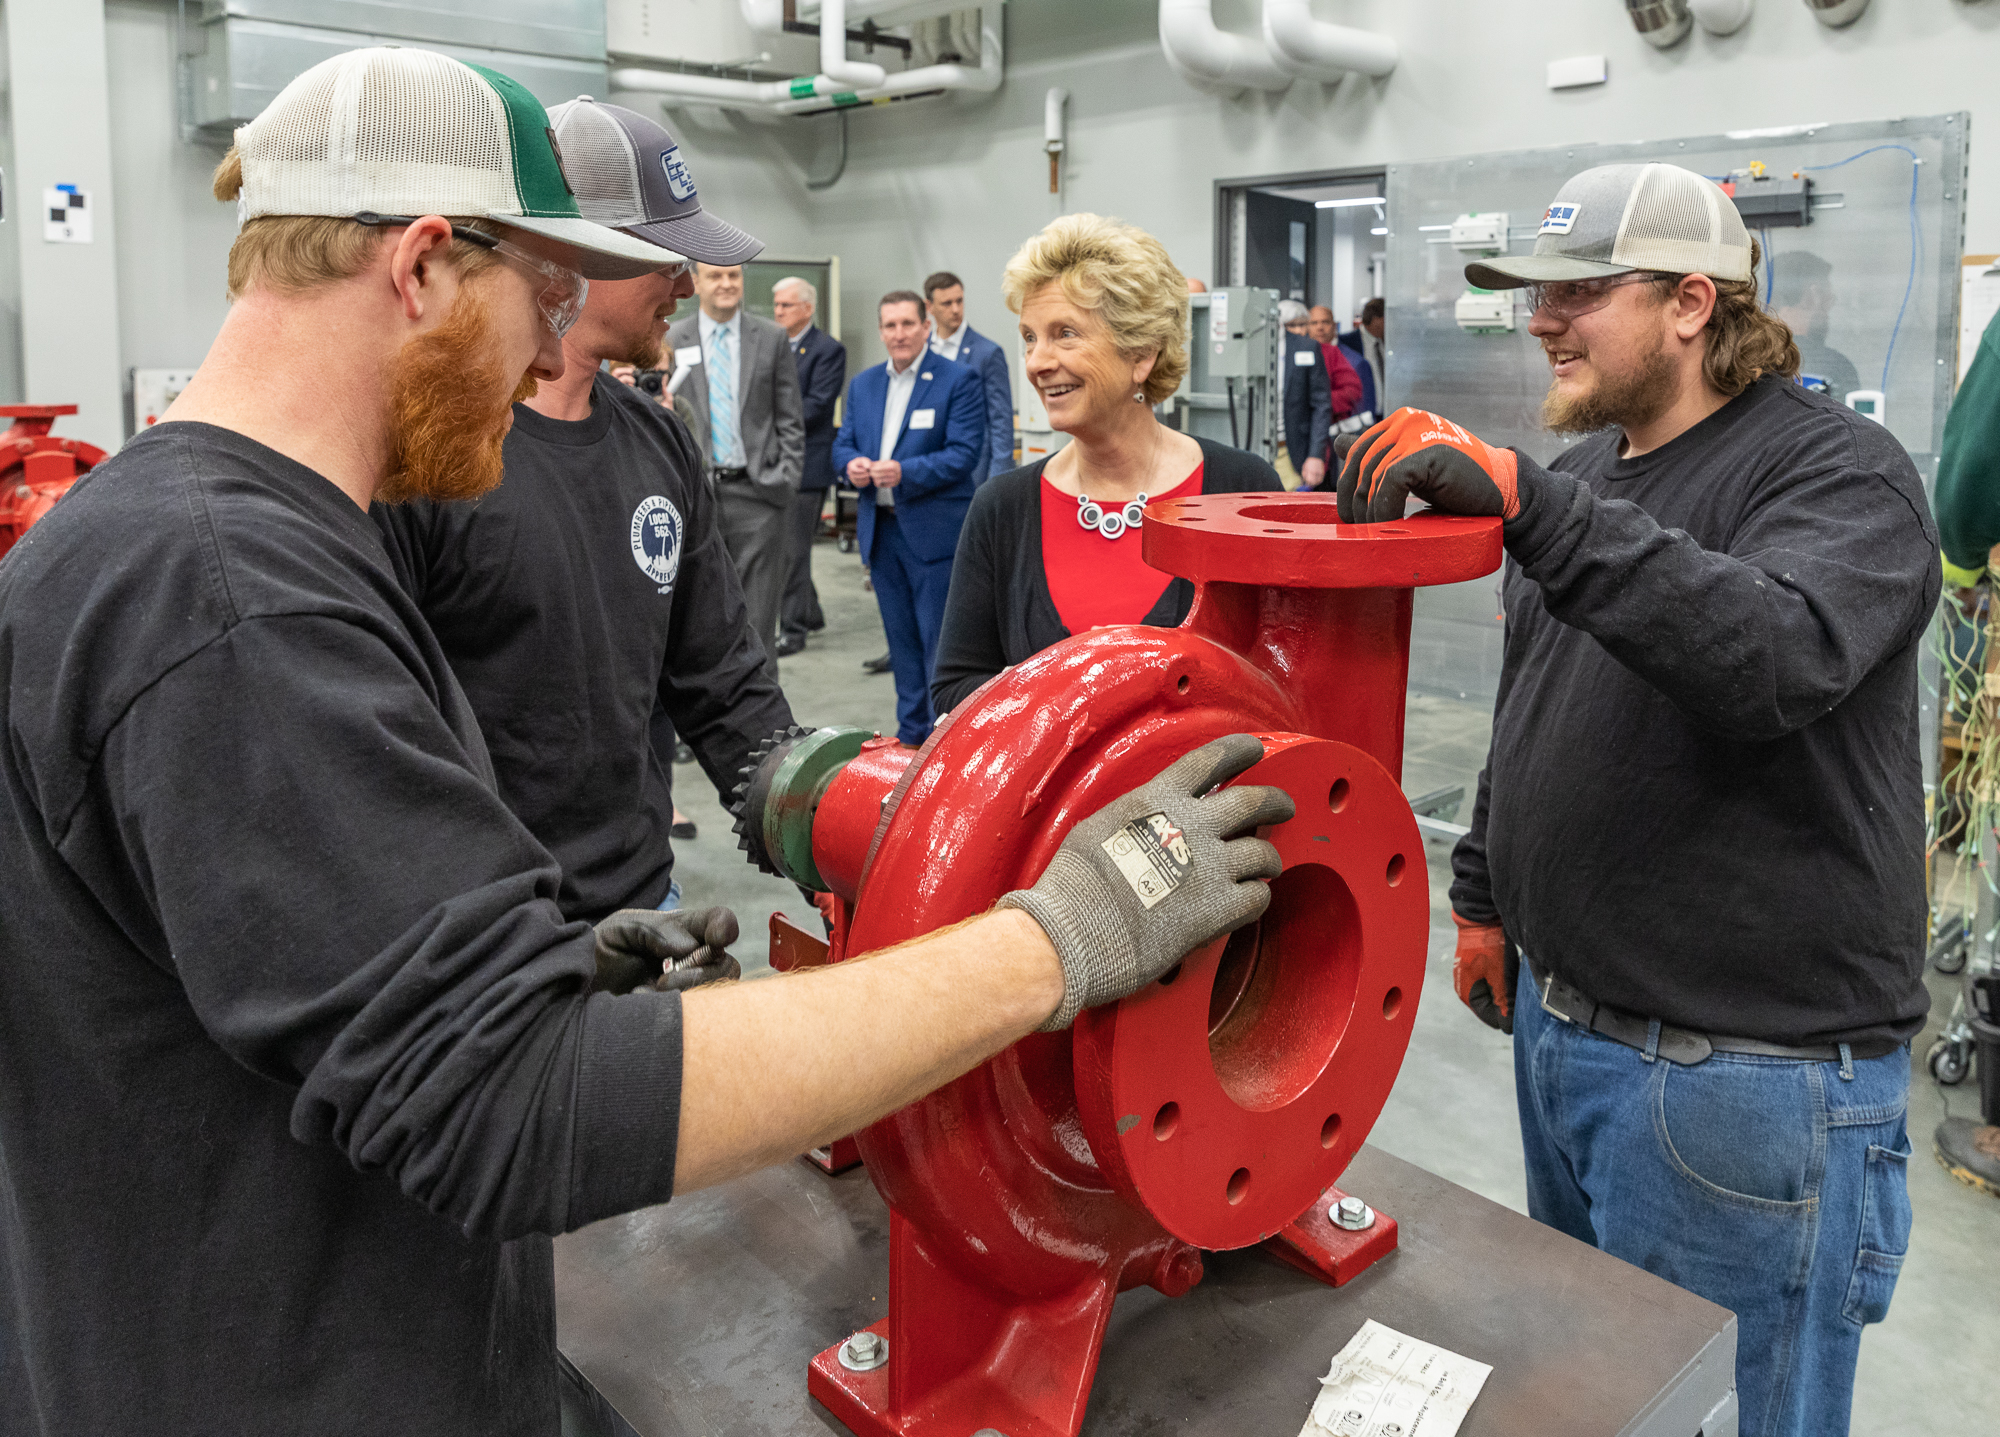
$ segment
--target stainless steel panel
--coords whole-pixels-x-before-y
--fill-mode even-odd
[[[510,50],[543,57],[604,61],[606,25],[604,0],[203,0],[200,19],[205,23],[237,19],[269,21],[324,30],[337,30],[436,46],[457,45],[481,49]]]
[[[1453,303],[1464,290],[1464,255],[1445,243],[1442,229],[1463,212],[1508,211],[1516,222],[1510,253],[1527,253],[1541,213],[1566,177],[1597,164],[1665,160],[1716,177],[1761,160],[1774,175],[1809,174],[1818,202],[1811,225],[1766,232],[1783,287],[1787,256],[1815,256],[1829,265],[1832,302],[1815,353],[1845,355],[1863,388],[1885,390],[1887,423],[1930,481],[1954,384],[1967,122],[1963,113],[1878,122],[1815,126],[1759,138],[1716,135],[1621,144],[1586,144],[1395,165],[1388,168],[1387,403],[1436,409],[1496,444],[1515,445],[1546,463],[1569,442],[1542,429],[1538,409],[1548,383],[1546,365],[1521,311],[1514,333],[1466,334],[1453,321]],[[1418,593],[1410,683],[1418,690],[1491,702],[1499,668],[1501,629],[1492,579]],[[1913,244],[1911,153],[1887,147],[1835,168],[1824,168],[1878,146],[1905,146],[1916,158]]]

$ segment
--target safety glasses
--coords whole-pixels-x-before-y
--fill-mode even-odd
[[[574,270],[538,256],[495,235],[453,223],[453,237],[492,252],[516,266],[538,284],[536,303],[547,324],[558,338],[567,334],[582,312],[588,292],[588,281]],[[416,217],[362,212],[351,217],[358,223],[375,228],[415,224]]]
[[[1676,277],[1649,271],[1633,271],[1615,275],[1578,281],[1564,281],[1527,284],[1524,288],[1530,315],[1545,311],[1554,318],[1565,321],[1599,310],[1609,304],[1616,289],[1626,285]]]

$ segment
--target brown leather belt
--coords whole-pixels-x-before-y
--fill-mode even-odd
[[[1843,1045],[1833,1044],[1789,1046],[1752,1039],[1701,1033],[1661,1022],[1654,1037],[1654,1020],[1597,1001],[1529,961],[1529,968],[1544,1010],[1559,1019],[1642,1052],[1650,1050],[1659,1057],[1687,1067],[1700,1064],[1717,1051],[1806,1061],[1829,1062],[1880,1057],[1901,1045],[1881,1038]]]

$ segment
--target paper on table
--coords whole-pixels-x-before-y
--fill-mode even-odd
[[[1334,1359],[1300,1437],[1453,1437],[1493,1368],[1392,1330],[1370,1319]]]

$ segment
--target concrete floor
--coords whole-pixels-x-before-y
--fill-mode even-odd
[[[1990,1377],[1994,1352],[2000,1352],[2000,1202],[1953,1181],[1932,1158],[1930,1134],[1944,1114],[1945,1097],[1922,1069],[1923,1050],[1951,1005],[1958,981],[1932,974],[1932,1023],[1914,1045],[1909,1127],[1915,1154],[1908,1170],[1915,1221],[1911,1247],[1888,1319],[1864,1334],[1851,1431],[1878,1437],[2000,1432]],[[1448,912],[1449,843],[1428,842],[1433,903],[1430,961],[1413,1040],[1394,1092],[1370,1139],[1379,1146],[1517,1210],[1526,1211],[1509,1039],[1482,1026],[1458,1004],[1450,984],[1453,931]],[[781,675],[798,719],[803,724],[854,724],[894,731],[893,680],[863,673],[859,663],[887,649],[872,595],[863,590],[858,560],[823,542],[814,552],[815,577],[829,625],[802,654],[781,661]],[[736,909],[746,931],[737,951],[747,977],[765,973],[769,914],[781,909],[810,931],[819,931],[817,916],[789,885],[757,873],[742,861],[728,818],[697,768],[681,767],[679,803],[701,828],[697,840],[677,846],[677,874],[691,902],[727,902]],[[1404,788],[1412,794],[1476,778],[1488,740],[1488,714],[1465,703],[1412,695],[1409,706]],[[1976,1093],[1970,1083],[1948,1093],[1952,1113],[1976,1116]]]

